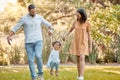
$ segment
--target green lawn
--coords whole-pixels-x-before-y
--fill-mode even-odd
[[[85,80],[120,80],[120,66],[86,66],[85,75]],[[5,67],[0,67],[0,80],[31,80],[30,77],[30,75],[28,67],[24,66],[3,66]],[[44,67],[44,76],[45,80],[77,80],[77,71],[76,67],[72,66],[71,67],[69,66],[61,66],[59,70],[59,75],[58,77],[52,76],[49,75],[49,70]]]

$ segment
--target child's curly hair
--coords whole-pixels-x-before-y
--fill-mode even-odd
[[[59,41],[54,41],[52,44],[53,47],[56,43],[59,43],[59,47],[61,47],[61,42]]]

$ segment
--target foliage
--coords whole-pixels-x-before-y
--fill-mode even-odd
[[[111,59],[116,58],[116,49],[118,50],[119,47],[115,44],[118,44],[115,42],[119,39],[117,39],[117,35],[119,35],[120,31],[119,24],[120,26],[120,14],[119,16],[120,12],[120,6],[119,5],[113,6],[112,6],[108,8],[104,9],[95,8],[93,13],[92,11],[89,19],[91,23],[92,27],[92,35],[93,39],[95,42],[98,48],[102,50],[101,53],[104,57],[106,57],[106,54],[108,58],[109,56],[109,60],[110,60],[114,61]],[[111,52],[109,52],[109,50],[112,51],[112,55],[111,53],[110,55]],[[106,60],[104,61],[108,62]],[[100,54],[99,52],[98,54]],[[112,56],[113,54],[113,58]],[[105,59],[107,58],[103,58]]]
[[[117,45],[118,45],[117,56],[117,62],[120,63],[120,36],[118,36],[118,40]]]

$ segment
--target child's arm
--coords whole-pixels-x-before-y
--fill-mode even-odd
[[[53,48],[53,44],[52,46],[53,39],[52,41],[53,37],[51,35],[50,37],[50,43],[51,51]]]

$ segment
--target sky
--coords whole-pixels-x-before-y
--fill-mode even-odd
[[[0,0],[0,11],[3,11],[5,7],[9,2],[14,3],[18,2],[16,1],[18,0]]]

